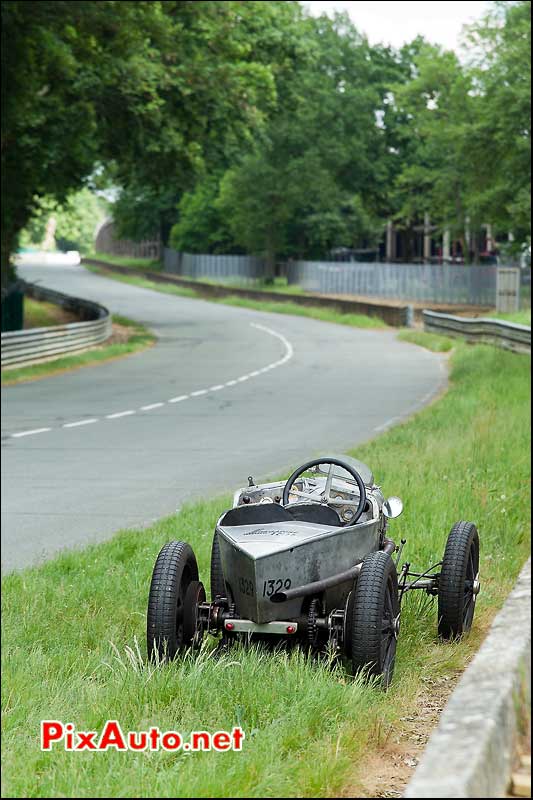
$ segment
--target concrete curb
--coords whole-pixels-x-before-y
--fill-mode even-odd
[[[510,778],[521,703],[529,703],[531,664],[531,561],[527,560],[514,588],[494,621],[488,636],[461,679],[449,701],[416,771],[404,794],[408,798],[480,798],[505,797]]]

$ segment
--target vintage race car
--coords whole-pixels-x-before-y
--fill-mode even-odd
[[[155,563],[149,595],[147,622],[147,646],[150,659],[172,658],[190,648],[198,647],[205,633],[220,636],[223,647],[235,642],[298,643],[315,652],[330,651],[345,659],[352,675],[363,673],[388,686],[393,675],[402,599],[407,592],[418,588],[438,598],[438,633],[442,639],[457,638],[471,629],[479,586],[479,537],[474,523],[457,521],[449,533],[442,560],[421,573],[411,571],[408,561],[398,569],[405,539],[397,546],[387,534],[389,520],[400,515],[404,506],[397,496],[386,500],[369,467],[350,457],[324,456],[301,465],[286,481],[256,485],[250,476],[248,486],[235,492],[233,507],[222,514],[215,526],[211,557],[211,599],[208,603],[193,550],[187,542],[171,541],[162,548]]]

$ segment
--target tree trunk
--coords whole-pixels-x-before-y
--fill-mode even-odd
[[[265,267],[264,278],[266,283],[273,283],[275,274],[276,252],[274,241],[274,237],[272,231],[268,231],[267,235],[265,257]]]
[[[0,255],[1,263],[1,268],[0,272],[1,278],[1,286],[2,294],[16,279],[16,272],[15,267],[11,260],[11,258],[16,248],[17,238],[12,232],[2,230]]]

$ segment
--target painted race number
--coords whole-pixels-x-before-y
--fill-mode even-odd
[[[279,592],[283,589],[288,590],[291,586],[291,580],[288,578],[284,580],[280,578],[265,580],[263,584],[263,597],[269,597]]]
[[[254,596],[254,586],[252,581],[246,578],[240,577],[239,580],[239,589],[241,593],[247,596]]]

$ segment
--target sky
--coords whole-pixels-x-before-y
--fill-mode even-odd
[[[373,1],[361,0],[346,2],[314,0],[302,3],[315,15],[334,10],[347,11],[356,27],[367,36],[371,44],[382,43],[398,47],[421,34],[430,42],[442,45],[447,49],[459,50],[459,36],[463,26],[480,17],[490,7],[490,2],[467,0],[381,0]]]

